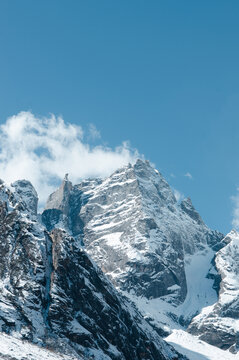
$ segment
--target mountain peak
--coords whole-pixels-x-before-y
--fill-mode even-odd
[[[223,242],[227,244],[234,240],[237,241],[239,241],[239,235],[238,231],[237,231],[234,229],[232,229],[225,237],[223,240],[225,241]]]
[[[139,170],[140,169],[145,171],[152,172],[156,170],[154,168],[148,160],[137,159],[137,160],[133,167],[134,167],[134,168]]]
[[[45,209],[56,209],[61,210],[64,212],[68,206],[69,195],[71,190],[72,190],[72,184],[70,180],[69,182],[68,175],[69,174],[66,174],[59,188],[49,196]]]
[[[70,174],[66,173],[64,179],[63,180],[64,182],[68,182],[69,181],[68,177],[69,175]]]
[[[169,185],[160,172],[156,170],[150,163],[149,161],[145,161],[138,159],[136,163],[133,168],[134,168],[134,173],[139,184],[141,191],[145,196],[150,198],[154,203],[157,202],[161,205],[166,206],[164,205],[169,205],[176,204],[176,199]]]
[[[23,201],[26,206],[26,208],[31,214],[35,216],[37,215],[38,197],[37,193],[30,181],[24,179],[22,180],[18,180],[11,184],[15,191],[14,190],[17,201]]]

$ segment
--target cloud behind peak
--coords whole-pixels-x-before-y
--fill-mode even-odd
[[[74,184],[88,177],[104,177],[109,175],[118,168],[131,162],[133,163],[139,155],[137,151],[131,149],[128,142],[124,142],[114,149],[104,146],[91,146],[88,142],[84,140],[84,133],[81,127],[74,124],[66,123],[62,117],[55,117],[53,114],[48,117],[37,117],[30,112],[21,112],[9,118],[6,122],[0,126],[0,177],[9,184],[15,180],[24,179],[30,180],[38,192],[40,200],[40,206],[43,205],[47,197],[64,177],[65,173],[69,173],[70,178]],[[91,123],[91,128],[97,133],[95,128]]]

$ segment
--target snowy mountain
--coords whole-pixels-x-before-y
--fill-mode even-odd
[[[237,282],[236,272],[239,267],[236,258],[237,246],[228,237],[224,238],[222,234],[207,227],[193,206],[189,197],[178,204],[171,188],[161,174],[146,161],[138,160],[135,165],[129,165],[117,171],[105,179],[88,179],[74,186],[66,177],[60,188],[50,196],[42,216],[43,222],[49,231],[56,227],[64,228],[81,244],[90,256],[101,268],[117,289],[134,302],[150,323],[162,334],[170,333],[174,329],[186,329],[206,341],[223,349],[235,351],[237,342]],[[229,254],[233,254],[231,261],[234,265],[228,266]],[[232,268],[235,274],[232,280],[229,275]]]
[[[23,340],[30,346],[38,346],[52,349],[57,360],[57,352],[74,359],[183,359],[180,355],[162,340],[161,336],[189,359],[236,359],[239,346],[238,304],[239,300],[238,260],[239,235],[234,231],[224,237],[221,233],[208,229],[189,198],[178,203],[171,188],[161,174],[146,161],[139,160],[133,165],[129,165],[118,170],[106,179],[87,179],[74,186],[66,176],[61,185],[49,198],[42,216],[37,215],[37,195],[31,184],[25,180],[17,181],[9,188],[1,181],[0,188],[0,252],[2,259],[0,266],[0,325],[6,339],[20,349]]]
[[[73,236],[82,240],[87,251],[118,288],[148,298],[156,298],[167,296],[171,302],[180,303],[186,298],[187,290],[184,261],[185,254],[193,254],[210,246],[217,246],[223,236],[216,232],[211,231],[202,221],[189,199],[184,200],[179,207],[172,191],[167,183],[159,173],[151,167],[149,163],[138,160],[134,166],[130,165],[117,171],[111,176],[104,180],[97,179],[85,181],[78,185],[73,186],[65,179],[59,190],[50,196],[42,219],[50,230],[58,222],[57,226],[63,226],[69,230]]]
[[[36,215],[37,195],[31,184],[26,181],[18,181],[8,188],[2,181],[0,187],[0,252],[1,256],[0,269],[0,323],[2,334],[0,334],[0,357],[4,359],[36,359],[40,358],[56,360],[60,358],[65,359],[111,359],[116,360],[129,359],[178,359],[183,358],[168,346],[143,318],[134,306],[125,298],[117,292],[102,272],[91,260],[78,241],[63,230],[57,228],[50,232],[39,222]]]

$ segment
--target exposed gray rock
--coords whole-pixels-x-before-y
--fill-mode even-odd
[[[36,191],[30,182],[26,180],[18,180],[11,185],[15,190],[15,197],[16,197],[18,201],[20,201],[24,202],[25,207],[29,212],[31,214],[35,216],[37,215],[38,197],[38,196]]]
[[[46,209],[58,209],[62,211],[64,213],[68,213],[69,211],[69,195],[72,189],[72,183],[68,180],[68,176],[66,175],[60,187],[54,193],[49,196],[46,206]]]
[[[201,314],[194,318],[188,329],[192,334],[199,335],[201,339],[221,348],[226,349],[230,348],[234,351],[238,350],[238,335],[239,313],[239,242],[239,236],[237,232],[233,230],[225,238],[223,243],[228,244],[217,253],[215,257],[216,274],[220,275],[220,287],[218,300],[211,308],[203,310]]]
[[[190,199],[185,200],[178,205],[172,190],[161,174],[146,161],[138,160],[134,166],[130,165],[118,170],[109,177],[103,180],[97,179],[89,179],[72,187],[63,203],[54,200],[56,195],[52,194],[51,199],[48,203],[42,217],[44,222],[48,228],[63,227],[84,245],[87,252],[106,274],[117,288],[122,290],[134,300],[141,296],[144,300],[160,299],[171,304],[174,308],[182,304],[188,295],[187,281],[185,273],[185,262],[189,262],[191,257],[198,253],[205,253],[209,252],[212,260],[216,250],[225,245],[222,243],[223,235],[208,228],[194,208]],[[179,319],[176,310],[168,315],[174,320],[187,325],[200,309],[204,303],[200,303],[199,308],[186,319],[182,312]],[[150,304],[146,311],[150,313]],[[59,223],[55,222],[59,215]],[[207,299],[205,298],[205,306],[207,306]]]
[[[190,198],[187,198],[183,200],[180,205],[181,209],[187,214],[200,225],[204,225],[203,221],[201,217],[197,211],[195,209]]]
[[[116,291],[98,267],[94,265],[77,240],[62,230],[58,229],[48,232],[35,219],[28,215],[29,203],[19,200],[18,193],[14,193],[2,184],[0,188],[0,254],[2,260],[0,264],[0,330],[6,333],[61,352],[70,355],[72,359],[94,359],[117,360],[146,359],[165,360],[182,358],[166,344],[148,324],[132,305]]]

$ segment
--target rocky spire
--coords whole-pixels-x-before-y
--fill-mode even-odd
[[[49,196],[45,209],[56,209],[60,210],[64,213],[67,213],[69,205],[69,195],[72,189],[72,185],[71,181],[69,181],[68,177],[68,173],[67,173],[64,178],[59,188]]]

